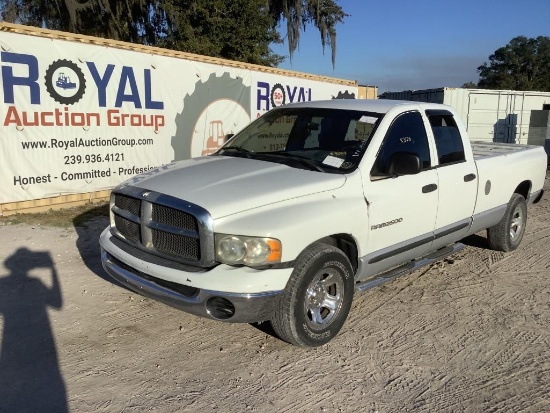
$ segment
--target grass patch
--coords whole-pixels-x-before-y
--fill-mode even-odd
[[[66,228],[71,227],[80,227],[85,226],[88,221],[94,218],[103,216],[108,218],[109,212],[109,205],[108,202],[99,204],[88,204],[81,206],[56,210],[51,209],[47,212],[37,213],[18,214],[0,217],[0,225],[12,225],[23,224],[41,226],[49,226]]]

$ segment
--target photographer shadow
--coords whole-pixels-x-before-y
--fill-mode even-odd
[[[66,389],[59,365],[56,346],[48,314],[48,308],[61,309],[63,302],[56,268],[49,252],[34,252],[24,248],[20,248],[3,262],[10,274],[0,277],[0,315],[3,321],[3,334],[0,352],[0,412],[36,412],[41,411],[68,412]],[[30,273],[35,271],[41,274],[48,273],[52,283],[49,287]]]

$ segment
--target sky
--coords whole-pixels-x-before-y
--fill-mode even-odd
[[[359,84],[378,86],[379,92],[426,89],[444,87],[459,87],[470,81],[477,83],[478,79],[477,67],[483,64],[495,50],[508,44],[512,38],[522,35],[527,37],[550,36],[550,0],[350,0],[337,0],[341,7],[349,16],[337,26],[336,55],[336,66],[332,67],[330,48],[322,49],[319,31],[313,26],[307,26],[305,32],[301,33],[299,48],[291,61],[287,58],[280,68],[351,80],[357,80]],[[285,44],[272,47],[275,53],[288,56],[288,45],[285,38]]]

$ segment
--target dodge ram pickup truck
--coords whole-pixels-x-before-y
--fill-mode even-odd
[[[354,294],[375,286],[457,251],[463,246],[457,241],[487,228],[488,247],[507,252],[518,247],[526,229],[527,205],[541,200],[547,159],[543,147],[490,143],[470,144],[463,124],[451,107],[436,104],[382,100],[334,100],[291,104],[275,108],[251,123],[211,155],[175,162],[134,177],[113,189],[110,202],[110,226],[101,234],[102,264],[107,272],[125,287],[195,315],[231,322],[270,322],[279,338],[295,345],[313,347],[326,343],[339,332],[348,315]]]

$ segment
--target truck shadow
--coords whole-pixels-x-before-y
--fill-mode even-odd
[[[48,308],[60,310],[63,303],[58,274],[49,251],[32,251],[26,248],[19,248],[4,261],[4,267],[8,270],[8,274],[0,277],[0,314],[3,321],[3,337],[1,337],[0,362],[0,412],[68,412],[66,389],[59,365],[57,351],[48,313]],[[42,275],[49,279],[44,284],[41,279]]]
[[[269,335],[280,340],[281,340],[277,334],[274,330],[271,324],[271,322],[267,321],[262,321],[264,322],[249,323],[250,326],[262,332],[267,335]]]
[[[76,243],[77,248],[84,263],[88,269],[101,278],[111,283],[123,287],[117,282],[106,273],[103,268],[101,262],[101,253],[99,243],[99,238],[102,231],[109,225],[109,206],[106,204],[91,209],[77,216],[73,220],[73,225],[78,236]]]
[[[473,234],[465,238],[460,241],[461,242],[465,245],[477,248],[484,249],[490,249],[486,238],[482,236],[477,234]]]

